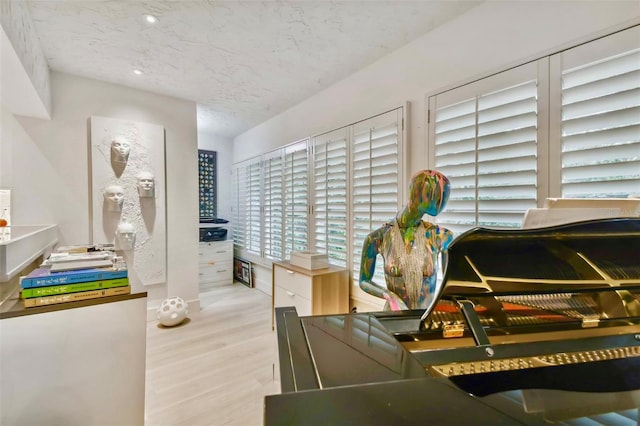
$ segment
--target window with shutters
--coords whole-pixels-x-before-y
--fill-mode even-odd
[[[331,132],[285,146],[254,159],[237,164],[234,168],[234,184],[236,196],[233,209],[235,247],[244,257],[248,254],[268,261],[289,259],[291,251],[311,250],[328,254],[330,263],[352,269],[357,287],[359,275],[361,250],[365,237],[374,229],[393,219],[400,206],[404,191],[403,107],[393,110]],[[379,259],[374,280],[382,286],[385,282],[382,271],[383,261]]]
[[[351,268],[356,288],[358,284],[362,246],[367,235],[373,230],[393,219],[400,206],[404,189],[404,167],[403,121],[404,107],[393,110],[333,131],[318,135],[312,139],[313,157],[311,190],[313,205],[312,230],[312,246],[315,251],[328,254],[330,264]],[[384,286],[383,263],[381,257],[376,264],[375,282]]]
[[[402,128],[403,108],[389,112],[352,125],[352,136],[350,144],[351,199],[350,206],[352,245],[352,273],[355,284],[359,279],[363,241],[368,234],[394,218],[401,204],[401,196],[404,185],[402,177]],[[377,259],[374,281],[384,287],[383,259]]]
[[[234,230],[233,235],[235,248],[244,256],[248,254],[270,260],[280,260],[289,259],[291,250],[302,251],[307,249],[308,241],[308,139],[264,154],[257,158],[234,165],[234,177],[235,199],[233,205]]]
[[[360,260],[364,240],[371,231],[392,219],[398,211],[402,199],[404,170],[402,157],[404,108],[398,108],[386,113],[313,137],[313,156],[311,189],[313,206],[311,245],[315,251],[328,254],[330,264],[351,268],[356,285],[360,274]],[[376,264],[375,282],[384,284],[384,276],[382,272],[382,258]]]
[[[344,128],[313,137],[313,161],[312,170],[313,186],[311,190],[313,199],[314,235],[314,251],[327,254],[330,263],[342,267],[347,267],[348,229],[348,212],[347,198],[348,168],[347,164],[348,128]]]
[[[283,163],[280,151],[264,156],[263,164],[264,184],[263,220],[264,252],[264,257],[273,260],[278,260],[282,259],[283,247],[283,232],[284,228],[283,211],[284,206],[283,199]]]
[[[261,173],[260,162],[256,161],[251,163],[246,167],[247,181],[246,227],[247,231],[246,238],[246,249],[249,253],[260,254],[261,250]]]
[[[640,27],[636,27],[574,48],[551,57],[551,68],[558,76],[552,80],[553,101],[560,105],[559,120],[561,129],[552,128],[561,142],[561,151],[557,157],[561,159],[560,193],[562,197],[581,198],[589,197],[624,198],[631,194],[640,194]]]
[[[520,227],[527,209],[542,206],[546,197],[624,197],[640,192],[640,31],[637,27],[507,70],[445,92],[429,97],[429,166],[439,170],[449,177],[452,187],[449,203],[436,221],[458,233],[476,226],[503,228]]]
[[[283,259],[289,259],[291,251],[306,251],[308,246],[308,158],[307,154],[308,140],[284,147],[284,172],[283,176],[284,194],[283,210],[284,214],[284,248]]]
[[[234,174],[234,182],[236,193],[233,208],[234,225],[233,230],[234,245],[246,252],[259,255],[261,250],[261,238],[260,238],[261,226],[261,163],[260,158],[255,158],[238,164],[233,170]]]
[[[545,137],[540,134],[538,107],[538,92],[543,85],[539,81],[537,63],[531,63],[431,98],[429,107],[433,112],[432,139],[434,143],[434,167],[449,177],[451,184],[451,195],[446,208],[437,221],[457,233],[476,226],[499,227],[520,227],[526,209],[536,206],[538,181],[537,174],[538,142]]]
[[[233,236],[234,246],[241,250],[243,250],[246,246],[247,214],[247,210],[246,206],[248,197],[247,196],[247,187],[244,163],[233,166],[232,170],[233,186],[234,192],[233,190],[234,198],[232,207],[233,229]]]

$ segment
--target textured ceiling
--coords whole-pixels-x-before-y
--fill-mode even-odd
[[[49,66],[53,70],[110,82],[198,102],[198,125],[202,130],[228,137],[233,137],[289,108],[478,4],[478,1],[428,0],[410,1],[141,1],[59,0],[27,1]],[[151,26],[145,22],[143,14],[153,14],[160,20]],[[135,76],[132,69],[141,69],[145,74]]]

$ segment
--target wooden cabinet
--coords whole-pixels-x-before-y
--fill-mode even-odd
[[[348,313],[349,309],[349,273],[347,269],[332,266],[328,268],[313,270],[308,270],[291,265],[287,260],[282,262],[273,262],[272,271],[272,285],[273,307],[295,306],[299,316]]]
[[[199,284],[200,290],[219,285],[230,284],[233,282],[233,240],[224,240],[226,241],[204,242],[199,242]]]

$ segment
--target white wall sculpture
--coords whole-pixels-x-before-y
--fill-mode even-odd
[[[161,125],[95,116],[90,118],[91,150],[91,191],[92,243],[114,243],[117,249],[124,256],[128,266],[130,279],[144,285],[152,285],[166,282],[166,252],[165,154],[165,140],[164,129]],[[116,186],[122,189],[123,199],[120,211],[114,209],[105,194]],[[141,190],[141,176],[147,183],[150,175],[152,179],[152,187],[146,186]],[[135,238],[123,238],[132,234]]]
[[[155,197],[155,177],[152,172],[147,171],[143,171],[137,175],[137,179],[138,193],[141,198]]]

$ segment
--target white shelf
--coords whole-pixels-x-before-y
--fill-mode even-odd
[[[58,229],[57,225],[35,225],[31,226],[11,226],[4,228],[0,228],[0,282],[5,282],[10,280],[20,272],[26,266],[46,251],[52,248],[58,241]]]

